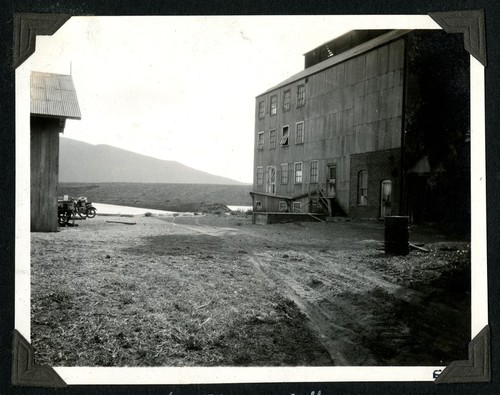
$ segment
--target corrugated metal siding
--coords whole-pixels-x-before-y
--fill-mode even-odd
[[[277,85],[269,89],[263,93],[257,96],[258,97],[276,90],[284,86],[303,79],[347,60],[379,46],[403,36],[412,30],[393,30],[388,33],[382,35],[339,54],[331,57],[319,63],[305,69],[283,81]],[[352,70],[349,69],[345,71],[351,74]],[[370,73],[368,69],[366,73]]]
[[[307,192],[311,160],[319,160],[319,187],[326,190],[328,164],[336,164],[337,173],[336,182],[336,201],[347,214],[350,206],[349,193],[351,186],[356,191],[357,185],[350,185],[350,155],[400,148],[401,144],[404,50],[404,40],[400,38],[362,53],[356,57],[334,65],[308,77],[308,81],[302,80],[298,83],[306,85],[306,105],[297,108],[297,84],[286,85],[281,89],[257,98],[257,103],[263,100],[268,104],[270,95],[277,95],[280,106],[276,115],[270,116],[268,112],[262,119],[256,116],[255,133],[264,132],[264,148],[260,150],[255,148],[254,166],[276,166],[278,171],[277,194],[289,197]],[[270,149],[269,130],[276,130],[279,142],[284,125],[289,125],[289,146],[281,147],[278,143],[275,149]],[[303,179],[301,184],[294,184],[293,166],[295,162],[303,162]],[[288,184],[279,184],[281,163],[289,163]],[[296,144],[295,137],[297,122],[304,122],[304,143]],[[281,107],[284,91],[289,89],[292,93],[290,110],[284,111]],[[259,192],[265,189],[254,184],[254,191]],[[263,210],[268,209],[263,201]],[[313,67],[327,63],[330,59]],[[266,181],[264,173],[264,187]]]
[[[36,72],[31,72],[31,114],[34,115],[75,119],[81,119],[81,112],[79,106],[75,88],[73,82],[72,77],[68,75],[64,75]]]

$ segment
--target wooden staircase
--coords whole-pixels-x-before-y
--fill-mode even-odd
[[[317,192],[318,192],[316,196],[317,196],[317,200],[321,207],[323,207],[323,209],[327,211],[329,216],[333,216],[332,215],[331,205],[329,200],[321,189],[318,188]]]
[[[326,195],[324,194],[323,190],[318,187],[314,188],[316,189],[311,189],[311,187],[309,187],[309,199],[312,204],[316,204],[320,207],[321,207],[323,212],[328,213],[328,216],[332,216],[332,212],[330,202]]]

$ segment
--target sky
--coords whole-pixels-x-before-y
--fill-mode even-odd
[[[252,182],[253,164],[255,97],[304,68],[304,53],[352,29],[375,28],[405,28],[415,23],[422,26],[422,19],[409,19],[400,16],[371,18],[340,16],[169,16],[153,16],[141,17],[110,16],[106,17],[73,17],[52,36],[37,36],[36,51],[29,60],[31,71],[72,74],[82,114],[82,120],[67,120],[64,137],[94,144],[106,144],[161,159],[177,161],[196,169],[248,183]]]

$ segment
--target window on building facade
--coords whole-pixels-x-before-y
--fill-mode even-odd
[[[368,203],[367,197],[368,187],[368,171],[364,170],[358,173],[358,204],[361,205],[367,205]]]
[[[310,162],[310,183],[317,183],[318,181],[318,163],[320,163],[316,160]]]
[[[278,107],[277,99],[277,95],[273,95],[272,97],[271,95],[270,106],[270,115],[276,115],[277,113],[277,105]]]
[[[257,148],[260,150],[264,148],[264,132],[259,132],[258,135],[257,144]]]
[[[257,210],[263,209],[262,208],[262,202],[260,201],[256,201],[256,204],[255,205]]]
[[[296,213],[300,213],[301,211],[301,203],[300,201],[298,202],[293,202],[293,212]]]
[[[266,188],[266,192],[271,194],[275,194],[276,192],[276,167],[274,166],[269,166],[267,167]]]
[[[286,212],[288,210],[286,201],[280,201],[279,204],[279,211],[282,212]]]
[[[276,130],[272,129],[274,130],[270,130],[269,135],[270,140],[269,141],[269,149],[275,149],[276,147]]]
[[[284,91],[283,100],[283,111],[287,111],[290,110],[291,102],[291,92],[289,88],[288,90]]]
[[[302,183],[302,169],[303,163],[301,162],[296,162],[294,165],[294,182],[297,184]]]
[[[305,85],[303,84],[297,86],[297,107],[300,107],[305,105]]]
[[[336,165],[332,165],[330,164],[328,165],[328,169],[329,177],[327,177],[331,180],[336,180]]]
[[[288,163],[283,163],[285,164],[281,164],[281,184],[288,184]]]
[[[296,144],[300,144],[304,143],[304,122],[300,122],[296,124]]]
[[[257,167],[257,185],[263,185],[263,167],[261,166],[259,167]]]
[[[281,147],[282,146],[288,146],[289,142],[289,126],[283,126],[282,130],[282,134],[280,142]]]
[[[259,118],[264,118],[265,114],[265,102],[263,101],[259,101],[258,107],[259,111],[258,114]]]

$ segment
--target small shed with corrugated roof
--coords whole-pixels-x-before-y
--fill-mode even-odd
[[[31,231],[44,232],[57,231],[58,219],[57,206],[57,192],[59,161],[59,134],[63,133],[67,119],[81,120],[81,114],[73,81],[72,76],[39,72],[32,72],[30,86],[30,123],[31,141],[30,145],[31,161]]]

